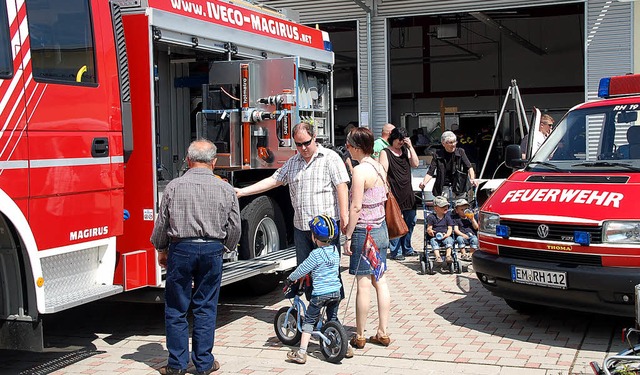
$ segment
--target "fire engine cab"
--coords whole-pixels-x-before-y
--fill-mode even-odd
[[[473,266],[482,285],[493,294],[504,299],[509,306],[520,311],[532,311],[541,305],[622,316],[634,316],[634,288],[640,281],[640,218],[637,201],[640,181],[640,75],[627,75],[601,79],[598,96],[605,99],[580,104],[569,110],[530,160],[523,160],[519,145],[509,145],[506,151],[506,164],[517,170],[499,186],[482,206],[479,222],[480,250],[473,255]]]
[[[243,187],[270,175],[296,152],[290,132],[294,124],[306,120],[314,125],[318,142],[333,143],[332,86],[333,54],[327,33],[295,23],[276,10],[236,0],[18,0],[0,4],[0,244],[0,348],[36,350],[42,348],[41,314],[53,313],[108,296],[142,288],[163,286],[163,273],[149,239],[165,185],[186,171],[185,153],[192,139],[206,138],[214,142],[218,151],[217,174],[234,186]],[[241,200],[242,232],[240,247],[227,253],[222,285],[242,280],[257,293],[271,291],[277,284],[282,271],[295,267],[295,250],[287,246],[292,242],[292,208],[286,187]]]

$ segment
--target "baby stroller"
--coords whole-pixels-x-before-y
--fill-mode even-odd
[[[430,241],[432,237],[428,235],[426,228],[427,228],[427,222],[426,224],[427,217],[431,212],[427,206],[424,190],[422,190],[422,195],[421,199],[423,208],[424,220],[424,250],[422,254],[420,254],[420,262],[421,270],[423,275],[427,274],[431,275],[435,274],[436,270],[435,254],[430,245]],[[463,271],[459,261],[457,247],[454,243],[451,254],[453,261],[450,263],[442,263],[442,270],[445,270],[451,273],[455,273],[459,274]],[[440,255],[442,256],[445,249],[440,249]]]

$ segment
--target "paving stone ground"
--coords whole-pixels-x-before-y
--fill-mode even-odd
[[[220,302],[214,354],[221,364],[220,374],[476,374],[500,374],[547,375],[592,374],[587,364],[592,360],[602,361],[606,356],[624,348],[619,338],[621,328],[632,325],[634,320],[557,310],[547,310],[537,315],[522,315],[512,310],[500,299],[492,296],[481,286],[470,266],[461,274],[420,275],[418,258],[412,257],[404,261],[389,261],[387,276],[392,295],[391,316],[389,327],[392,342],[389,348],[368,344],[352,358],[343,360],[341,364],[331,364],[323,360],[316,342],[312,341],[311,354],[305,366],[288,363],[284,360],[290,348],[281,344],[275,336],[272,319],[279,308],[288,304],[279,290],[260,297],[252,297],[231,288],[225,289]],[[126,303],[114,301],[100,301],[47,317],[44,323],[48,349],[43,353],[0,351],[0,374],[155,374],[166,362],[167,354],[164,335],[163,306],[159,304]],[[342,303],[340,317],[349,332],[355,329],[355,289],[351,301]],[[416,249],[422,250],[423,221],[419,220],[412,240]],[[367,336],[375,334],[376,310],[372,307],[367,324]],[[346,270],[348,259],[342,261],[345,286],[349,295],[354,280]],[[376,296],[372,292],[372,305]]]

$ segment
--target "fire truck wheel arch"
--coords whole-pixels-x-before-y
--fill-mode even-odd
[[[35,288],[37,275],[42,275],[36,243],[26,218],[20,209],[15,203],[4,191],[0,190],[0,207],[2,207],[0,225],[0,229],[2,229],[2,236],[10,236],[6,243],[12,244],[10,250],[11,254],[15,255],[14,260],[18,259],[18,242],[23,249],[22,258],[22,262],[14,262],[15,266],[19,268],[21,263],[24,269],[15,269],[10,273],[16,277],[20,277],[21,281],[27,283],[30,296],[28,298],[31,303],[35,297],[38,306],[43,306],[44,302],[44,294],[43,288]],[[9,296],[3,296],[0,303],[10,302],[3,299]],[[4,249],[5,242],[4,238],[0,243]],[[35,307],[28,313],[36,314]],[[32,291],[35,295],[30,295]],[[5,307],[11,308],[11,305]]]
[[[281,210],[276,201],[267,196],[259,196],[248,204],[241,210],[242,232],[239,253],[239,258],[244,260],[253,258],[286,247],[286,224]]]

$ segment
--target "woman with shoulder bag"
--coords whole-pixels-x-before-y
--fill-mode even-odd
[[[385,346],[389,346],[390,340],[387,332],[390,304],[390,295],[385,275],[380,276],[377,281],[367,261],[363,260],[361,256],[367,233],[367,226],[371,227],[370,233],[379,250],[384,269],[386,269],[386,255],[389,244],[385,215],[386,187],[386,173],[380,164],[372,158],[374,138],[370,130],[366,128],[356,128],[348,135],[346,144],[353,158],[360,163],[353,169],[348,226],[345,233],[347,238],[344,244],[344,254],[350,256],[349,273],[356,276],[357,287],[356,302],[356,334],[350,341],[352,347],[362,349],[367,341],[364,334],[370,301],[370,292],[372,285],[376,292],[378,308],[378,327],[375,335],[369,338],[369,342]]]
[[[405,129],[403,128],[395,128],[391,133],[389,137],[389,146],[380,153],[380,163],[384,169],[388,172],[388,183],[402,211],[402,215],[409,230],[407,234],[399,238],[390,240],[390,253],[389,258],[397,260],[404,260],[404,256],[414,256],[418,254],[413,249],[411,243],[412,233],[416,223],[415,199],[411,183],[411,167],[416,168],[419,164],[419,160]]]

